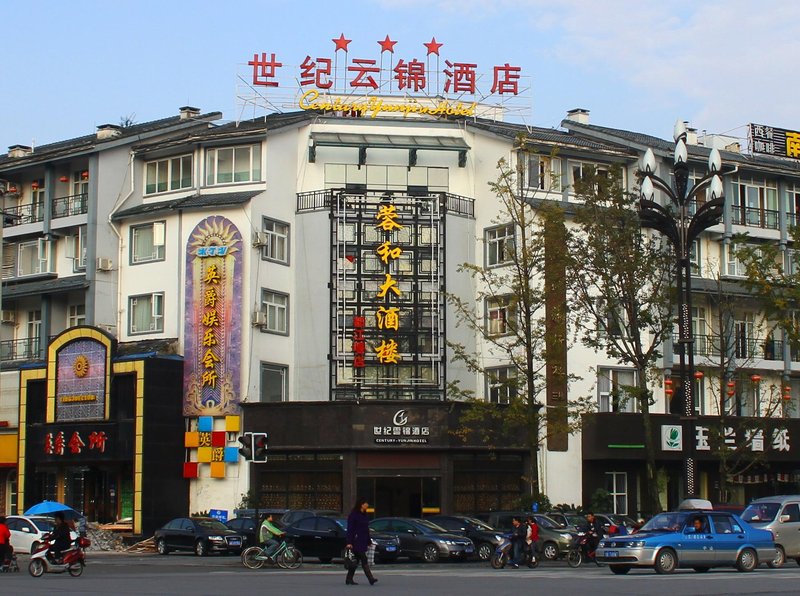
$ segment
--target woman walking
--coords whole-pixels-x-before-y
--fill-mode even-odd
[[[368,562],[366,553],[370,545],[369,522],[366,512],[368,508],[368,504],[366,498],[359,498],[356,502],[348,517],[347,528],[347,548],[352,550],[355,555],[357,560],[361,562],[362,568],[371,586],[378,581],[372,574]],[[348,569],[345,585],[354,585],[358,584],[354,580],[356,566]]]

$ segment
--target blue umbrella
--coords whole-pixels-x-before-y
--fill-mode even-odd
[[[48,515],[60,511],[65,513],[65,515],[73,515],[78,516],[78,513],[72,508],[64,504],[54,501],[46,500],[34,505],[24,512],[24,515]]]

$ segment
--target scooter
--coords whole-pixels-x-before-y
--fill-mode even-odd
[[[571,544],[570,549],[567,555],[567,561],[570,567],[575,568],[579,567],[583,561],[594,561],[598,566],[600,565],[596,560],[595,555],[595,551],[589,549],[591,535],[586,532],[579,532]]]
[[[491,566],[495,569],[503,569],[509,561],[511,556],[512,547],[511,534],[504,534],[501,541],[496,548],[490,559]],[[536,568],[538,565],[538,558],[533,548],[524,548],[523,553],[522,564],[526,564],[530,568]]]
[[[85,566],[85,558],[84,549],[90,545],[89,539],[84,537],[77,538],[70,547],[62,552],[60,559],[54,560],[52,555],[48,555],[48,551],[52,544],[48,536],[44,536],[42,545],[32,554],[28,569],[30,574],[34,577],[39,577],[46,573],[62,573],[67,572],[75,578],[81,575]]]

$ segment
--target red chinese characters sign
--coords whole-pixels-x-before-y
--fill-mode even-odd
[[[99,454],[105,453],[108,437],[105,431],[92,431],[88,432],[75,430],[77,431],[61,431],[49,432],[45,434],[43,448],[45,455],[53,456],[78,455],[88,452],[95,452]]]

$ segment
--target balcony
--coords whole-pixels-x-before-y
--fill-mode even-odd
[[[771,361],[783,361],[783,341],[771,339],[741,338],[731,338],[728,343],[734,348],[734,356],[739,359],[761,359]],[[694,355],[709,358],[719,358],[721,347],[721,337],[714,335],[706,335],[700,334],[694,336]],[[675,345],[675,353],[679,354],[680,347],[678,334],[673,334],[673,341]]]
[[[40,358],[39,350],[40,346],[40,338],[39,337],[11,340],[4,340],[0,341],[0,361],[7,361],[37,359]]]
[[[775,210],[764,209],[753,207],[734,206],[732,210],[732,224],[776,230],[779,229],[779,212]]]
[[[348,204],[358,202],[359,198],[366,197],[402,196],[407,197],[412,196],[421,200],[425,199],[438,198],[440,207],[443,213],[471,218],[474,218],[474,199],[446,192],[430,192],[418,193],[395,191],[371,190],[357,190],[329,189],[301,193],[297,193],[297,212],[328,210],[335,204],[334,196],[342,195],[348,198]]]
[[[32,203],[8,207],[5,210],[4,227],[10,227],[43,221],[45,212],[44,203]],[[52,219],[64,217],[86,214],[88,210],[88,195],[85,193],[54,198],[52,202],[50,215]]]
[[[53,219],[63,217],[86,214],[88,210],[88,195],[85,193],[81,194],[60,197],[53,200],[51,208],[51,216]]]

